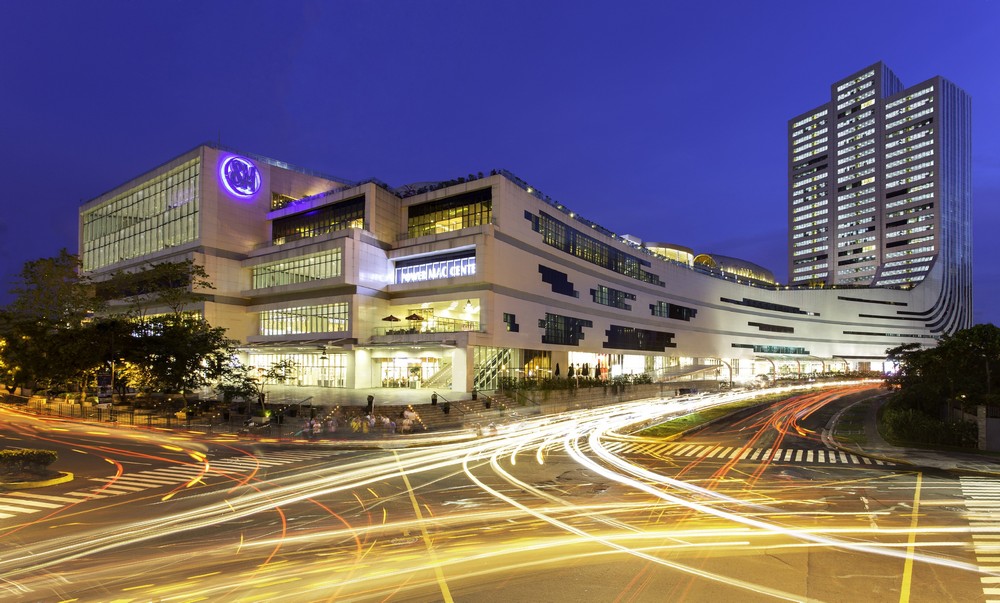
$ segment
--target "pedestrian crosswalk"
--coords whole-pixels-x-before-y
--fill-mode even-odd
[[[981,572],[995,574],[1000,573],[1000,484],[994,477],[978,476],[962,476],[960,482],[963,496],[966,501],[966,517],[970,524],[974,553]],[[985,575],[980,578],[986,603],[1000,603],[1000,577]]]
[[[614,453],[640,454],[664,458],[694,458],[752,462],[781,462],[813,464],[889,466],[893,463],[856,455],[839,450],[823,449],[777,448],[748,448],[740,446],[726,446],[706,444],[609,442],[604,445],[606,449]]]
[[[183,465],[166,467],[133,473],[126,473],[116,478],[111,476],[86,479],[93,485],[76,491],[55,495],[28,490],[4,492],[0,493],[0,520],[19,517],[27,518],[47,511],[51,512],[79,502],[129,494],[154,488],[175,486],[197,479],[204,470],[204,465]],[[260,457],[239,456],[209,461],[210,476],[242,475],[256,468],[266,468],[315,459],[330,455],[330,451],[279,451]]]

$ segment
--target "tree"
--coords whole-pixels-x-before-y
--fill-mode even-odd
[[[107,371],[120,394],[128,384],[149,391],[180,394],[186,400],[186,393],[217,380],[231,356],[233,343],[225,335],[225,329],[213,328],[201,318],[183,313],[186,307],[203,297],[195,291],[212,288],[204,269],[190,260],[156,264],[135,272],[120,272],[95,286],[91,281],[78,275],[80,261],[63,249],[59,256],[26,262],[14,290],[15,300],[0,313],[0,376],[9,390],[18,387],[44,387],[57,390],[76,389],[84,395],[100,371]],[[129,309],[128,314],[104,314],[105,307],[98,299],[126,299]],[[146,315],[152,308],[169,308],[168,314]]]
[[[140,374],[147,382],[147,387],[155,391],[180,394],[187,405],[187,392],[211,384],[224,375],[233,352],[234,342],[226,337],[225,329],[210,326],[204,319],[180,314],[155,316],[136,323],[136,328],[131,345],[130,363],[134,372]]]
[[[996,366],[1000,361],[1000,329],[991,324],[981,324],[941,338],[936,347],[924,349],[917,343],[904,344],[887,350],[888,357],[899,369],[886,380],[887,384],[899,388],[899,399],[911,408],[918,408],[931,414],[942,414],[947,405],[957,403],[967,407],[983,404],[1000,405]]]
[[[113,315],[98,318],[93,321],[92,336],[90,340],[100,355],[102,369],[109,377],[112,393],[117,393],[120,399],[124,399],[130,387],[135,386],[138,390],[149,383],[143,383],[141,367],[134,362],[141,359],[136,356],[137,349],[134,343],[135,338],[143,332],[138,321],[124,316]]]
[[[961,390],[968,404],[973,405],[980,404],[997,405],[1000,401],[994,392],[1000,393],[994,382],[994,368],[1000,359],[1000,329],[991,324],[980,324],[956,333],[952,336],[944,338],[942,345],[948,355],[954,362]]]
[[[298,366],[295,361],[288,359],[278,361],[266,368],[245,365],[235,358],[226,368],[215,389],[227,400],[240,397],[246,400],[256,400],[261,406],[262,412],[266,412],[265,402],[266,398],[266,388],[269,383],[283,383],[296,377],[298,372]]]
[[[130,314],[136,317],[145,317],[153,308],[168,308],[172,314],[179,314],[188,306],[204,299],[205,295],[197,291],[214,288],[205,269],[190,259],[176,262],[151,263],[141,269],[133,271],[118,270],[108,279],[98,284],[98,290],[101,297],[107,300],[118,300],[126,303]]]
[[[35,388],[39,382],[45,381],[46,351],[51,348],[47,329],[32,322],[19,320],[8,311],[2,311],[0,315],[0,364],[4,384],[11,393],[18,388]]]
[[[47,325],[77,326],[100,304],[95,298],[93,284],[87,279],[79,276],[80,262],[77,256],[70,254],[64,247],[56,257],[46,258],[26,262],[18,276],[18,281],[10,292],[16,297],[6,309],[15,320],[35,322]]]
[[[92,381],[96,368],[93,348],[87,344],[91,310],[98,306],[91,283],[78,275],[80,264],[78,258],[63,249],[58,256],[26,262],[11,292],[16,297],[0,314],[0,368],[4,382],[9,390],[19,387],[65,389],[73,385],[84,391]]]

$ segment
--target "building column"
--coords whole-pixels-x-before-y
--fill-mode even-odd
[[[456,347],[451,351],[452,367],[452,391],[462,393],[471,392],[473,385],[473,367],[469,360],[471,356],[471,348],[465,347]]]
[[[352,353],[348,353],[347,364],[347,378],[349,382],[347,387],[353,389],[364,389],[373,387],[371,382],[372,378],[371,355],[370,350],[359,348],[355,348]]]

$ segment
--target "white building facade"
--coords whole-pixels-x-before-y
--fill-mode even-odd
[[[190,259],[205,267],[214,284],[194,310],[241,342],[250,365],[266,366],[280,359],[293,359],[300,367],[299,385],[336,388],[427,387],[458,392],[493,389],[505,378],[522,379],[574,374],[606,379],[643,372],[660,381],[694,374],[737,384],[790,367],[794,373],[883,368],[885,349],[914,341],[928,346],[970,312],[968,298],[947,296],[950,266],[939,260],[913,288],[789,288],[758,278],[731,258],[693,260],[691,249],[619,236],[576,215],[507,172],[393,189],[377,181],[354,183],[300,170],[279,161],[204,144],[83,205],[80,210],[80,254],[86,273],[95,278],[160,262]]]

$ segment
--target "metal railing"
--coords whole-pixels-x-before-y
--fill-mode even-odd
[[[454,319],[436,318],[432,321],[422,321],[406,326],[396,326],[374,327],[373,336],[405,335],[435,333],[476,332],[484,332],[484,324],[474,321],[466,321]]]

